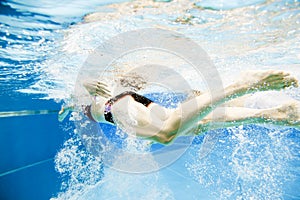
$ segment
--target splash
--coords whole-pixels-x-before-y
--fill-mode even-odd
[[[223,131],[213,152],[203,159],[197,159],[200,157],[199,152],[195,147],[194,157],[193,161],[188,161],[188,168],[193,177],[198,181],[200,185],[210,191],[211,198],[216,199],[282,199],[287,195],[286,186],[295,183],[298,177],[294,172],[294,162],[299,163],[300,160],[299,155],[294,152],[298,151],[300,146],[296,143],[294,138],[295,130],[291,129],[285,129],[281,130],[272,128],[264,128],[256,126],[240,126],[242,127],[232,128]]]
[[[110,168],[104,166],[101,156],[95,156],[87,151],[82,143],[82,139],[79,133],[76,130],[71,138],[65,142],[63,147],[57,154],[55,160],[56,166],[56,170],[63,176],[65,180],[62,184],[61,191],[56,198],[52,198],[52,200],[73,199],[106,199],[110,198],[115,199],[139,199],[143,196],[143,199],[174,199],[172,192],[169,188],[167,182],[162,182],[160,172],[145,174],[134,174],[123,172],[114,171],[114,165],[118,165],[130,162],[134,165],[137,160],[128,160],[128,156],[123,158],[121,154],[115,161]],[[127,137],[123,145],[123,148],[136,153],[145,152],[149,150],[149,142],[133,138]],[[151,157],[148,157],[146,165],[155,165],[156,161]],[[115,133],[117,134],[124,134],[120,130]]]
[[[80,137],[75,133],[70,139],[65,142],[63,147],[57,154],[55,158],[55,167],[58,172],[64,177],[65,181],[62,182],[61,189],[62,191],[59,193],[57,198],[52,198],[53,200],[58,199],[64,199],[79,198],[87,188],[97,184],[101,179],[103,175],[103,164],[100,157],[96,157],[86,151],[81,141]]]

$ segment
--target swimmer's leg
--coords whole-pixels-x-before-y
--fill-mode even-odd
[[[219,106],[224,107],[244,107],[245,103],[249,98],[252,94],[246,94],[246,95],[239,97],[236,98],[228,101],[221,105]],[[201,95],[202,94],[204,93],[198,90],[193,90],[189,92],[186,100],[184,101],[187,101],[191,99]]]
[[[240,107],[232,107],[216,108],[215,110],[200,121],[199,121],[197,130],[195,130],[195,134],[200,134],[207,131],[219,128],[233,127],[236,126],[248,124],[268,124],[281,125],[295,127],[300,127],[300,101],[290,101],[290,102],[273,108],[263,109],[256,109]]]
[[[219,106],[223,107],[243,107],[245,106],[245,102],[250,98],[251,94],[246,94],[246,95],[239,97],[236,98],[228,101],[229,102],[225,102],[225,103]]]

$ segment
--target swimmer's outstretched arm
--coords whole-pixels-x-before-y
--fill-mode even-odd
[[[163,136],[167,140],[162,143],[168,143],[172,141],[176,136],[179,128],[184,131],[189,131],[200,121],[205,117],[213,110],[218,106],[230,100],[241,96],[259,91],[275,90],[279,90],[291,86],[297,86],[297,80],[288,73],[280,71],[270,70],[266,71],[253,71],[244,73],[235,83],[225,88],[224,91],[216,92],[217,95],[214,95],[213,98],[209,92],[206,92],[190,100],[183,103],[173,112],[172,112],[165,122],[164,128],[157,134],[157,137]]]

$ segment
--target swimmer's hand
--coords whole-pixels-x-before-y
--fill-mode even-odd
[[[110,98],[111,96],[111,92],[107,84],[104,83],[100,81],[95,81],[91,82],[88,82],[84,83],[84,86],[89,93],[93,96],[101,96],[106,98]]]
[[[67,107],[63,107],[62,105],[62,107],[58,114],[58,120],[61,122],[64,120],[69,113],[69,112],[73,110],[74,107],[73,106]]]

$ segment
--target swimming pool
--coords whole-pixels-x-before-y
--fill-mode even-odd
[[[90,52],[106,40],[120,33],[138,28],[161,27],[177,31],[196,41],[208,54],[219,72],[225,85],[232,81],[239,72],[246,69],[282,69],[292,71],[300,80],[299,41],[299,0],[273,1],[237,1],[228,2],[220,1],[180,1],[161,2],[153,3],[145,1],[115,4],[111,6],[102,6],[112,2],[60,1],[56,2],[44,1],[1,1],[0,43],[1,67],[1,100],[0,111],[40,110],[59,111],[62,101],[68,101],[74,90],[77,74]],[[1,199],[91,199],[184,199],[300,199],[299,193],[300,179],[299,169],[300,163],[300,131],[292,128],[283,127],[250,125],[218,130],[196,137],[186,153],[173,164],[155,173],[145,174],[131,174],[121,173],[104,165],[101,160],[86,150],[72,120],[59,123],[55,114],[1,118],[1,150],[0,181]],[[267,105],[254,105],[261,97],[255,95],[251,106],[271,106],[280,96],[287,95],[300,100],[299,89],[290,89],[281,93],[270,93]],[[134,149],[144,147],[134,141],[127,141]],[[82,19],[83,15],[96,11],[100,13],[90,15]],[[191,77],[190,83],[200,87]],[[202,144],[206,144],[207,150],[203,152]]]

